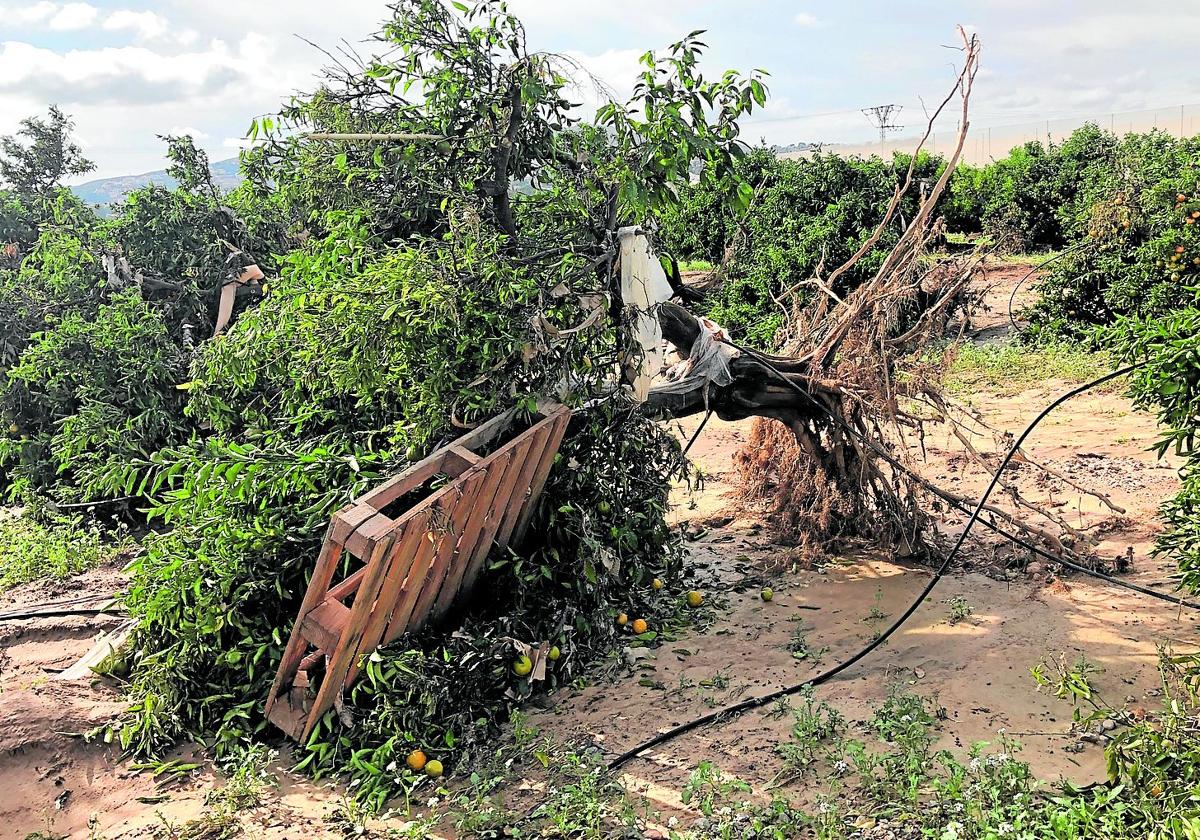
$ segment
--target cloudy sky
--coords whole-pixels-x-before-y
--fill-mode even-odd
[[[977,30],[985,46],[973,121],[976,128],[1200,102],[1200,77],[1190,58],[1200,38],[1200,3],[1175,0],[866,0],[838,3],[712,0],[510,0],[510,8],[526,21],[532,48],[569,54],[621,93],[628,90],[641,51],[664,46],[692,29],[708,29],[710,69],[762,67],[770,72],[771,103],[747,128],[747,138],[783,144],[798,141],[855,141],[870,138],[872,129],[858,109],[891,101],[906,106],[898,122],[913,124],[923,103],[940,98],[953,74],[955,23]],[[89,0],[0,0],[0,134],[12,132],[19,119],[54,101],[76,117],[79,138],[98,167],[95,177],[143,172],[162,167],[160,133],[190,133],[218,159],[234,155],[252,117],[270,112],[291,93],[307,89],[323,59],[303,38],[331,48],[341,39],[361,43],[387,13],[384,0]]]

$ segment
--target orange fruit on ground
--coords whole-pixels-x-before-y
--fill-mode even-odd
[[[427,762],[427,758],[424,752],[418,749],[411,752],[407,757],[406,762],[409,768],[416,772],[422,771],[426,766]]]
[[[623,612],[618,615],[617,620],[618,625],[624,626],[628,623],[629,619],[626,613]]]
[[[695,608],[700,606],[703,602],[704,598],[703,594],[695,590],[687,592],[687,602],[689,606]]]
[[[425,766],[425,771],[427,775],[434,778],[439,777],[443,774],[443,764],[438,760],[434,759],[429,761]]]
[[[633,633],[639,635],[648,631],[648,623],[643,619],[640,618],[633,621],[632,626]]]

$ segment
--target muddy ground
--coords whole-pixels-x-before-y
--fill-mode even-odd
[[[710,597],[722,606],[712,627],[665,644],[614,677],[552,696],[549,709],[530,710],[528,723],[560,741],[617,753],[672,725],[738,700],[803,680],[851,655],[902,611],[928,579],[929,570],[868,549],[843,554],[813,568],[799,568],[789,547],[772,543],[769,516],[740,505],[732,460],[754,421],[733,424],[712,420],[691,453],[707,478],[699,491],[678,490],[676,518],[688,527],[693,562],[712,571]],[[959,752],[1004,730],[1024,743],[1023,757],[1039,777],[1084,783],[1103,777],[1103,748],[1072,733],[1070,706],[1037,690],[1029,669],[1048,657],[1086,658],[1102,668],[1093,682],[1109,702],[1153,706],[1157,703],[1156,644],[1195,644],[1197,618],[1135,593],[1081,576],[1055,577],[1040,562],[1023,571],[1000,571],[1012,558],[1008,549],[989,542],[977,545],[887,645],[816,692],[853,722],[867,719],[895,684],[935,697],[947,712],[941,745]],[[55,673],[78,659],[113,619],[72,618],[5,621],[0,629],[0,837],[20,838],[39,830],[51,836],[150,837],[167,824],[179,825],[202,812],[205,793],[222,782],[208,769],[168,786],[117,761],[113,751],[77,737],[120,711],[119,699],[108,686],[56,680]],[[1109,512],[1061,482],[1033,482],[1025,469],[1018,474],[1030,496],[1051,504],[1078,526],[1101,534],[1096,554],[1110,561],[1133,551],[1132,581],[1169,589],[1170,565],[1150,557],[1158,504],[1176,489],[1175,464],[1159,461],[1146,449],[1156,436],[1152,417],[1136,412],[1119,392],[1080,396],[1043,423],[1027,447],[1031,454],[1079,483],[1104,489],[1126,513]],[[627,765],[624,778],[657,812],[654,823],[693,818],[678,796],[688,775],[703,758],[747,781],[764,796],[782,769],[773,746],[787,739],[792,721],[765,709],[669,742]],[[241,815],[248,837],[334,837],[325,819],[343,800],[338,788],[297,779],[280,768],[281,787],[264,806]],[[994,426],[1015,431],[1069,384],[1049,380],[1019,394],[971,394],[972,403]],[[118,572],[100,569],[61,587],[29,586],[0,597],[0,608],[114,592],[121,584]],[[927,442],[926,475],[966,493],[980,488],[983,478],[963,466],[957,443],[934,435]],[[1026,269],[1007,265],[991,271],[993,312],[977,317],[971,328],[980,343],[1006,340],[1008,292]],[[513,783],[511,799],[536,797],[539,780]],[[952,624],[950,601],[969,606],[970,615]],[[777,593],[769,604],[758,596],[765,582]],[[799,659],[792,649],[800,637],[808,654]],[[677,424],[689,436],[699,418]],[[812,792],[788,788],[801,801]]]

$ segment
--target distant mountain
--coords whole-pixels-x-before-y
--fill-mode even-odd
[[[70,188],[85,203],[98,206],[103,214],[110,206],[118,203],[135,190],[151,183],[171,188],[177,183],[163,169],[138,175],[120,176],[95,180]],[[229,159],[210,163],[214,183],[223,190],[229,190],[241,183],[238,158]]]

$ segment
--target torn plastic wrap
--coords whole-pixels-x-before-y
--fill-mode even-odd
[[[654,391],[662,393],[681,393],[704,387],[707,402],[707,390],[710,385],[725,386],[732,382],[729,364],[738,351],[723,340],[729,338],[724,328],[706,317],[697,317],[700,331],[692,346],[688,358],[668,369],[665,381],[655,382]]]
[[[621,294],[627,313],[631,313],[631,328],[634,340],[641,348],[641,359],[631,359],[626,363],[633,397],[639,402],[644,402],[648,395],[653,377],[664,366],[663,339],[655,308],[672,297],[673,292],[661,264],[650,248],[647,237],[636,227],[625,227],[618,231],[620,250]]]

